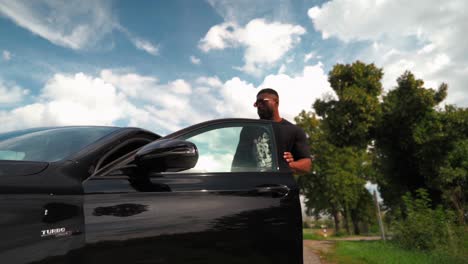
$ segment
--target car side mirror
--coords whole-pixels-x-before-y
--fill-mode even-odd
[[[192,168],[195,166],[198,160],[198,151],[196,145],[190,142],[176,139],[161,139],[148,144],[143,147],[136,153],[135,160],[138,167],[147,171],[156,172],[173,172],[185,170]]]

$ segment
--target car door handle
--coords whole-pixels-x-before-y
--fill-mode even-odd
[[[262,194],[270,194],[275,198],[282,197],[286,196],[289,192],[290,191],[289,187],[288,187],[284,185],[273,184],[271,185],[261,185],[256,187],[255,190],[256,193],[261,195]]]

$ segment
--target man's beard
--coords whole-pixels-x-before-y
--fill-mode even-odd
[[[272,120],[273,118],[273,110],[267,107],[263,108],[257,108],[257,112],[260,118],[261,119],[268,120]]]

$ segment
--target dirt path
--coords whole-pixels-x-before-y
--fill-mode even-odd
[[[304,264],[318,264],[325,263],[321,256],[322,256],[328,252],[332,249],[335,243],[335,241],[325,240],[304,240],[303,242],[303,246]]]
[[[332,250],[337,240],[338,241],[350,241],[373,240],[380,240],[380,237],[370,237],[351,237],[339,238],[331,240],[303,240],[303,254],[304,264],[327,264],[322,256]]]

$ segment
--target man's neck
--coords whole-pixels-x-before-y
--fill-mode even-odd
[[[274,116],[272,119],[272,121],[276,122],[280,122],[284,119],[282,118],[278,115]]]

